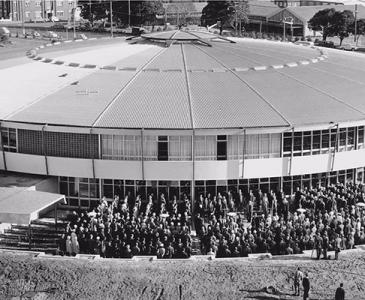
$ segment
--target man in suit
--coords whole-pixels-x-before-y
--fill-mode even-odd
[[[343,288],[343,282],[342,284],[341,282],[340,287],[337,288],[335,295],[335,300],[345,300],[345,292]]]
[[[304,291],[303,298],[303,300],[307,300],[309,297],[310,284],[308,276],[308,273],[305,273],[305,277],[303,279],[302,283]]]

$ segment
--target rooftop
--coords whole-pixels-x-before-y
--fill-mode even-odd
[[[149,128],[162,129],[225,128],[292,126],[321,123],[365,120],[365,62],[363,54],[329,51],[324,55],[321,49],[270,41],[246,39],[223,39],[206,32],[193,32],[175,31],[158,33],[129,41],[122,39],[107,39],[45,46],[31,53],[28,61],[4,67],[0,64],[0,81],[2,85],[2,108],[0,112],[0,120],[39,124],[112,128]]]

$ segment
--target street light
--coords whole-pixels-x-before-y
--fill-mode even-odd
[[[358,11],[357,8],[357,4],[355,4],[355,13],[354,15],[355,19],[354,24],[355,28],[354,33],[354,41],[356,44],[357,46],[357,15]]]
[[[293,27],[292,29],[293,22],[293,18],[291,17],[283,17],[282,21],[283,23],[283,39],[284,41],[286,37],[284,36],[286,35],[285,28],[285,24],[290,24],[291,28],[291,35],[293,35]],[[289,20],[291,21],[288,21]]]

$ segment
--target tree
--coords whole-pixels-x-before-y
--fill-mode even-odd
[[[82,7],[81,16],[86,19],[92,22],[94,20],[104,20],[109,18],[110,8],[110,2],[112,3],[113,13],[113,22],[124,24],[129,24],[128,7],[130,3],[130,18],[131,24],[143,24],[147,23],[150,24],[155,22],[156,16],[164,13],[163,5],[161,1],[154,1],[150,0],[142,1],[135,1],[131,0],[128,4],[127,0],[122,1],[116,0],[100,0],[96,1],[84,0],[79,0],[79,4],[83,6]]]
[[[202,13],[201,21],[204,26],[209,26],[218,23],[219,20],[220,22],[220,26],[219,26],[221,31],[226,24],[230,24],[232,19],[234,19],[234,16],[235,12],[232,5],[231,1],[224,1],[208,0],[207,5],[203,8]]]
[[[193,3],[191,2],[172,2],[171,4],[170,2],[166,9],[167,13],[172,14],[170,15],[176,16],[176,24],[179,25],[184,24],[191,20],[190,15],[190,13],[195,11],[195,7]]]
[[[333,16],[336,12],[334,8],[330,8],[332,9],[326,9],[318,11],[309,21],[308,23],[311,29],[315,31],[322,31],[322,35],[323,41],[326,41],[327,36],[330,35],[330,28],[332,24],[333,20],[332,19]]]
[[[234,13],[234,26],[236,33],[239,26],[239,32],[241,35],[242,29],[242,22],[247,24],[248,20],[249,6],[247,1],[243,0],[239,0],[230,4],[232,5],[233,3]]]
[[[329,30],[331,35],[338,36],[340,40],[340,47],[342,44],[342,42],[345,37],[348,37],[355,20],[354,16],[352,11],[346,10],[342,12],[340,12],[336,11],[334,15],[332,16],[331,25]]]

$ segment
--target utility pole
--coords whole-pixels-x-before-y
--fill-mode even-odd
[[[131,11],[130,0],[128,0],[128,27],[130,27],[131,19]]]
[[[110,0],[110,16],[111,32],[111,37],[113,37],[113,17],[112,4],[112,0]]]
[[[354,27],[355,25],[354,36],[354,42],[357,43],[357,15],[358,11],[357,8],[357,4],[355,4],[355,13],[354,15],[355,19],[354,23],[355,21]]]
[[[25,16],[24,7],[24,2],[22,1],[20,1],[20,9],[22,21],[22,28],[24,38],[25,36],[25,23],[24,25],[25,21],[24,23],[25,19],[24,21]]]
[[[76,13],[76,0],[74,0],[73,16],[73,37],[75,41],[76,37],[76,32],[75,25],[76,27],[75,21],[76,23],[75,19]]]

